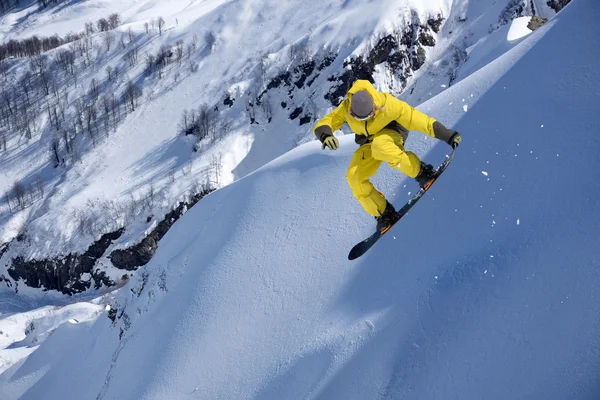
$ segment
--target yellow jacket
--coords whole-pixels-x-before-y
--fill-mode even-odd
[[[357,135],[367,136],[361,140],[357,139],[357,144],[363,141],[370,141],[369,137],[382,130],[395,121],[407,130],[418,130],[432,137],[435,137],[433,125],[436,120],[417,110],[406,103],[396,98],[390,94],[377,91],[369,81],[365,80],[357,80],[349,90],[346,97],[339,106],[327,115],[317,122],[313,129],[313,133],[318,128],[322,126],[329,126],[333,132],[340,129],[344,123],[347,123],[353,132]],[[374,101],[376,110],[375,116],[365,121],[360,121],[350,116],[350,107],[352,95],[360,90],[365,90],[370,94]]]

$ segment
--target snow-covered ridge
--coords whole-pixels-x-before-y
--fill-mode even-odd
[[[169,6],[151,1],[109,3],[94,0],[65,6],[65,2],[39,11],[36,5],[2,16],[4,39],[23,39],[35,34],[43,36],[85,31],[90,23],[118,12],[122,24],[109,32],[93,32],[83,40],[43,54],[36,66],[39,76],[27,77],[27,60],[11,60],[7,82],[15,83],[13,97],[31,79],[40,84],[41,95],[26,112],[40,115],[39,119],[24,119],[17,133],[6,134],[8,150],[0,154],[4,175],[0,175],[0,190],[12,200],[0,204],[2,214],[0,240],[12,245],[3,258],[3,266],[20,256],[25,262],[37,260],[44,271],[57,270],[52,265],[70,254],[84,254],[101,236],[127,229],[105,248],[106,256],[136,244],[177,205],[188,201],[204,186],[221,186],[253,171],[298,144],[313,138],[308,128],[321,111],[339,99],[353,78],[373,75],[381,87],[399,91],[419,77],[412,70],[429,68],[424,55],[429,51],[436,55],[431,44],[441,37],[440,52],[451,44],[439,29],[451,30],[443,24],[448,15],[448,26],[466,26],[447,3],[432,2],[380,3],[376,5],[307,3],[310,14],[298,8],[295,2],[272,2],[256,8],[250,0],[244,8],[227,2],[170,2]],[[227,122],[228,135],[221,130],[198,146],[192,137],[181,137],[177,122],[185,109],[196,109],[203,104],[218,107],[216,118]],[[268,90],[267,96],[261,94],[285,69],[301,68],[306,73],[306,57],[322,61],[333,54],[334,60],[303,82]],[[92,273],[102,285],[121,278],[124,272],[113,269],[108,256],[98,260]],[[382,40],[388,32],[397,35],[395,54]],[[76,55],[75,64],[54,64],[54,59],[69,60],[65,51]],[[61,278],[46,287],[64,287],[65,279]],[[86,286],[75,280],[67,292]],[[357,63],[360,54],[372,54],[365,62]],[[280,27],[266,21],[293,21]],[[484,21],[468,29],[482,31]],[[156,22],[160,16],[165,21],[160,30]],[[16,188],[29,195],[15,196]],[[53,75],[41,73],[48,66]],[[230,95],[232,108],[224,103]],[[343,74],[345,65],[354,70]],[[4,278],[8,284],[11,277],[4,272]]]
[[[156,247],[156,239],[148,247],[144,241],[177,210],[182,209],[209,186],[221,186],[247,174],[300,143],[313,139],[308,127],[326,109],[336,104],[355,78],[373,78],[380,88],[401,94],[411,103],[418,103],[470,74],[467,67],[479,68],[490,60],[489,46],[480,41],[468,48],[480,35],[485,42],[488,27],[496,23],[505,4],[457,6],[433,1],[367,7],[369,12],[356,16],[366,5],[346,4],[339,6],[315,4],[316,19],[299,12],[293,3],[276,4],[268,14],[248,6],[243,15],[228,2],[157,5],[152,2],[111,4],[92,1],[70,5],[50,3],[50,9],[38,9],[36,4],[5,15],[2,19],[5,39],[21,39],[34,35],[67,34],[65,20],[70,31],[87,32],[84,38],[34,58],[28,75],[28,60],[9,60],[4,95],[27,115],[40,114],[39,119],[6,117],[7,150],[0,154],[4,175],[0,179],[0,189],[8,195],[0,206],[3,249],[2,262],[12,273],[0,273],[0,281],[11,290],[23,290],[24,285],[60,290],[70,294],[127,279],[128,271],[144,264],[149,257],[135,255],[139,249],[151,255]],[[184,110],[213,110],[214,128],[198,145],[192,137],[183,137],[175,122]],[[294,24],[281,28],[273,42],[273,33],[260,30],[261,22],[287,14],[299,17]],[[109,26],[111,32],[95,32],[93,22],[117,13],[122,20]],[[258,33],[259,42],[250,44],[237,28],[236,22]],[[505,42],[503,28],[493,33],[500,44],[496,56],[517,44]],[[28,91],[37,83],[40,91],[30,100]],[[471,62],[479,49],[482,65]],[[223,72],[221,81],[210,78]],[[238,37],[247,48],[235,44]],[[352,21],[354,31],[345,27]],[[398,11],[390,18],[390,8]]]

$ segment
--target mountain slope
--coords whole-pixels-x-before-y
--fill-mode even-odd
[[[84,24],[118,11],[123,23],[109,32],[95,32],[81,40],[44,53],[61,95],[39,93],[39,111],[34,105],[28,112],[36,116],[31,139],[27,139],[9,123],[0,128],[0,142],[6,139],[8,148],[0,153],[0,193],[0,249],[10,242],[10,249],[0,252],[3,284],[1,290],[28,292],[26,285],[72,293],[91,286],[105,272],[114,283],[130,272],[114,268],[108,255],[138,243],[168,212],[197,192],[200,185],[223,186],[253,171],[311,137],[310,126],[298,124],[301,117],[314,121],[317,115],[290,117],[297,108],[320,110],[332,105],[323,97],[334,84],[329,78],[343,70],[346,57],[361,53],[378,35],[388,34],[394,24],[401,31],[411,23],[426,25],[427,18],[450,13],[452,2],[441,0],[366,3],[306,1],[301,8],[296,1],[250,0],[238,1],[174,1],[167,3],[151,0],[114,2],[91,0],[83,2],[62,2],[39,10],[37,3],[26,3],[24,8],[0,17],[2,40],[84,31]],[[311,82],[298,89],[296,80],[260,99],[263,104],[271,103],[273,118],[270,124],[256,97],[279,72],[294,71],[301,59],[316,60],[331,51],[336,60],[325,70],[314,71]],[[192,135],[184,137],[178,123],[185,109],[197,109],[203,104],[216,111],[217,119],[229,122],[227,129],[217,129],[219,136],[197,145]],[[56,268],[52,262],[73,254],[82,254],[105,234],[117,235],[84,277],[69,273],[80,269],[78,265]],[[9,69],[0,94],[24,98],[20,85],[31,65],[27,57],[7,60]],[[180,39],[184,47],[183,61],[170,61],[159,74],[149,59],[175,50]],[[74,75],[54,65],[59,53],[73,49],[76,55]],[[50,125],[47,116],[56,104],[67,111],[60,130]],[[120,112],[107,113],[103,95],[94,100],[93,86],[116,99]],[[143,93],[133,112],[124,94],[130,81]],[[8,274],[19,256],[25,261],[39,260],[42,267],[24,266],[25,272]],[[31,191],[25,205],[16,207],[18,182]],[[162,31],[144,25],[162,16],[166,21]],[[87,56],[80,55],[79,45],[90,40]],[[77,123],[97,113],[97,123]],[[136,50],[137,62],[130,63],[127,55]],[[223,103],[227,95],[236,103],[230,108]],[[113,38],[113,45],[107,46],[106,38]]]
[[[353,264],[345,259],[351,246],[370,232],[374,224],[352,197],[343,176],[355,147],[350,136],[341,137],[341,150],[322,153],[318,142],[302,145],[250,175],[204,198],[167,233],[151,263],[120,292],[113,311],[114,325],[107,317],[50,337],[36,353],[0,376],[1,398],[65,398],[64,387],[77,399],[258,398],[488,398],[597,399],[600,362],[598,336],[600,317],[597,307],[600,279],[597,195],[600,191],[596,101],[600,88],[599,47],[586,44],[598,34],[593,20],[600,7],[594,0],[576,0],[545,26],[506,53],[419,108],[463,133],[464,142],[450,168],[418,205],[373,250]],[[402,204],[417,186],[384,166],[374,181],[395,204]],[[407,146],[437,163],[449,149],[413,132]]]

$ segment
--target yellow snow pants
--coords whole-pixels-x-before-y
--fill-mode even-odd
[[[420,160],[416,154],[404,150],[403,144],[403,137],[396,131],[389,129],[384,129],[375,134],[371,142],[360,146],[353,155],[346,177],[349,185],[354,195],[362,205],[366,212],[374,216],[379,216],[386,209],[386,200],[382,193],[376,190],[369,178],[374,176],[383,161],[387,162],[390,167],[398,170],[412,178],[416,177],[420,171]]]

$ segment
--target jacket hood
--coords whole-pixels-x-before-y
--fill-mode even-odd
[[[382,93],[376,90],[372,83],[367,80],[356,80],[352,87],[348,90],[347,95],[348,98],[351,99],[352,95],[357,92],[361,90],[365,90],[370,94],[374,101],[375,105],[380,106],[380,107],[385,105],[385,95]]]

